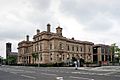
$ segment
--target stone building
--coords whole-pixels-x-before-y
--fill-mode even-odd
[[[97,44],[93,46],[93,62],[100,63],[103,65],[106,65],[110,63],[111,61],[112,63],[113,57],[113,56],[110,50],[110,46],[109,45],[101,44]]]
[[[23,41],[19,42],[18,47],[18,64],[31,64],[32,63],[32,59],[33,47],[33,42],[31,41],[29,41],[29,35],[26,36],[26,41]]]
[[[18,54],[17,52],[12,52],[12,43],[8,43],[10,42],[6,43],[6,56],[7,62],[5,63],[10,64],[17,64],[17,60]]]
[[[8,57],[10,53],[12,48],[11,47],[12,44],[8,42],[7,44],[6,42],[6,57]]]
[[[94,43],[86,41],[75,40],[74,38],[69,39],[63,36],[62,33],[62,29],[59,25],[56,29],[56,33],[51,32],[51,25],[49,24],[47,24],[47,31],[42,31],[41,33],[39,29],[37,29],[36,33],[37,34],[33,36],[33,41],[29,41],[29,37],[27,34],[26,41],[19,42],[18,45],[18,64],[29,64],[38,63],[42,64],[51,63],[56,63],[65,62],[72,59],[72,57],[75,57],[77,59],[81,58],[85,60],[87,62],[92,62],[93,60],[93,47]],[[33,54],[37,54],[37,58],[36,60],[33,56]]]

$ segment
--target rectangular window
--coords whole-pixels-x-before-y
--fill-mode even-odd
[[[34,47],[35,53],[36,51],[36,44]]]
[[[74,51],[74,46],[72,46],[72,51]]]
[[[36,52],[37,50],[37,43],[36,45]]]
[[[50,44],[50,49],[52,49],[52,44]]]
[[[68,51],[71,50],[69,48],[69,44],[67,47]]]
[[[101,48],[101,51],[103,55],[104,53],[104,48]]]
[[[50,53],[50,59],[52,62],[52,53]]]
[[[77,52],[78,50],[78,45],[76,48]]]
[[[63,56],[63,61],[64,59],[64,54]]]
[[[88,47],[89,53],[91,51],[90,47]]]
[[[38,42],[36,46],[37,46],[37,51],[39,51],[39,47]]]
[[[96,54],[97,54],[98,50],[97,51],[97,47],[94,47],[93,49],[93,53]]]
[[[81,45],[80,48],[80,52],[84,51],[83,50]]]
[[[42,43],[40,43],[39,48],[40,46],[40,51],[42,51]]]
[[[102,61],[104,61],[104,55],[102,55]]]

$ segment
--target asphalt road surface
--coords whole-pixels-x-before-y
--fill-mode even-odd
[[[76,70],[72,67],[38,67],[40,68],[36,67],[32,67],[18,66],[0,66],[0,80],[120,80],[120,66],[106,66],[93,68],[87,67],[89,68],[85,67],[78,68],[78,70]],[[59,79],[60,78],[62,79]]]

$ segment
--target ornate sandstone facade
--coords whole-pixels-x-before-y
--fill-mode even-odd
[[[83,59],[87,62],[92,62],[93,60],[93,45],[95,45],[91,42],[85,41],[74,40],[74,38],[70,39],[69,39],[65,37],[63,37],[62,33],[62,29],[59,25],[56,29],[56,33],[51,32],[50,27],[52,26],[49,24],[47,24],[47,31],[42,31],[41,33],[38,29],[36,35],[33,36],[33,41],[29,41],[29,37],[27,34],[27,38],[26,41],[19,42],[18,45],[18,64],[26,64],[24,63],[29,64],[38,63],[42,64],[49,63],[55,63],[66,62],[68,60],[72,59],[72,57],[78,58],[82,58]],[[33,56],[33,53],[37,53],[37,58],[36,60]]]

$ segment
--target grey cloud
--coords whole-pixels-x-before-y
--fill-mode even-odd
[[[2,10],[4,12],[1,17],[3,16],[7,16],[7,15],[11,14],[17,18],[23,20],[23,21],[27,21],[36,24],[41,22],[41,23],[46,21],[50,21],[52,16],[54,15],[51,13],[50,14],[50,9],[49,9],[51,5],[51,2],[53,1],[47,0],[22,0],[20,1],[12,0],[9,4],[5,2],[7,2],[7,0],[3,1],[0,1],[1,3],[6,4],[2,6],[2,8],[0,8],[0,10]]]
[[[59,8],[60,8],[61,13],[62,13],[66,16],[70,16],[74,18],[80,23],[81,23],[86,26],[84,30],[86,30],[95,31],[93,30],[98,31],[110,30],[110,27],[111,29],[113,25],[111,24],[114,24],[110,21],[105,19],[97,20],[93,20],[100,15],[97,14],[105,15],[106,18],[113,19],[118,20],[116,19],[120,20],[120,15],[119,17],[120,9],[120,1],[118,0],[98,0],[100,1],[96,0],[83,0],[85,1],[81,0],[62,0]],[[92,21],[95,21],[91,23],[90,22]],[[89,22],[90,24],[88,25]]]
[[[41,31],[41,29],[45,29],[46,28],[46,24],[49,22],[54,21],[54,17],[52,13],[48,13],[50,12],[49,8],[51,3],[51,1],[45,0],[29,0],[25,1],[27,0],[18,1],[17,3],[18,5],[15,4],[16,1],[15,0],[11,0],[14,2],[12,2],[7,6],[6,4],[6,7],[9,7],[10,6],[9,10],[5,10],[5,11],[3,10],[4,14],[0,13],[0,29],[1,27],[0,32],[0,39],[4,40],[5,39],[18,39],[22,38],[27,34],[31,34],[35,33],[35,31],[38,27]],[[19,6],[19,3],[23,5]],[[4,0],[4,4],[6,3]]]
[[[0,32],[0,39],[3,40],[12,39],[17,40],[21,38],[22,36],[18,33],[20,32],[10,31],[6,31],[4,32]]]
[[[74,0],[62,0],[61,3],[60,7],[60,11],[65,14],[65,15],[74,17],[78,20],[85,22],[88,21],[93,18],[94,15],[96,14],[94,9],[98,10],[96,8],[96,4],[93,3],[89,1],[76,0],[72,1]]]
[[[41,31],[46,30],[46,25],[49,21],[49,23],[54,23],[55,19],[56,20],[53,13],[52,12],[50,8],[51,8],[51,2],[53,1],[49,0],[18,0],[20,1],[14,0],[0,0],[0,12],[1,10],[0,15],[0,43],[4,43],[0,45],[4,46],[5,45],[5,41],[9,42],[10,41],[16,45],[16,46],[13,47],[17,48],[17,45],[19,41],[24,40],[26,35],[30,35],[30,39],[32,39],[34,34],[36,34],[36,29],[40,29]],[[1,48],[0,47],[0,51],[4,52],[5,49]],[[13,41],[17,41],[16,43]],[[1,53],[0,55],[1,57]]]
[[[90,21],[87,25],[88,26],[84,28],[85,30],[93,32],[102,33],[100,32],[104,33],[102,32],[107,32],[111,30],[113,27],[113,22],[108,19],[104,16],[100,16],[100,14],[98,18],[97,16],[96,19]]]
[[[7,26],[8,25],[4,26],[5,27],[1,29],[0,32],[0,39],[3,40],[11,39],[12,40],[19,40],[20,39],[25,35],[29,33],[25,27],[23,28],[22,26],[21,28],[19,27],[23,25],[15,26],[17,25],[11,25]]]
[[[44,12],[48,10],[49,10],[49,9],[51,5],[51,0],[30,0],[31,4],[31,5],[34,9],[38,9],[39,11],[43,11]]]

